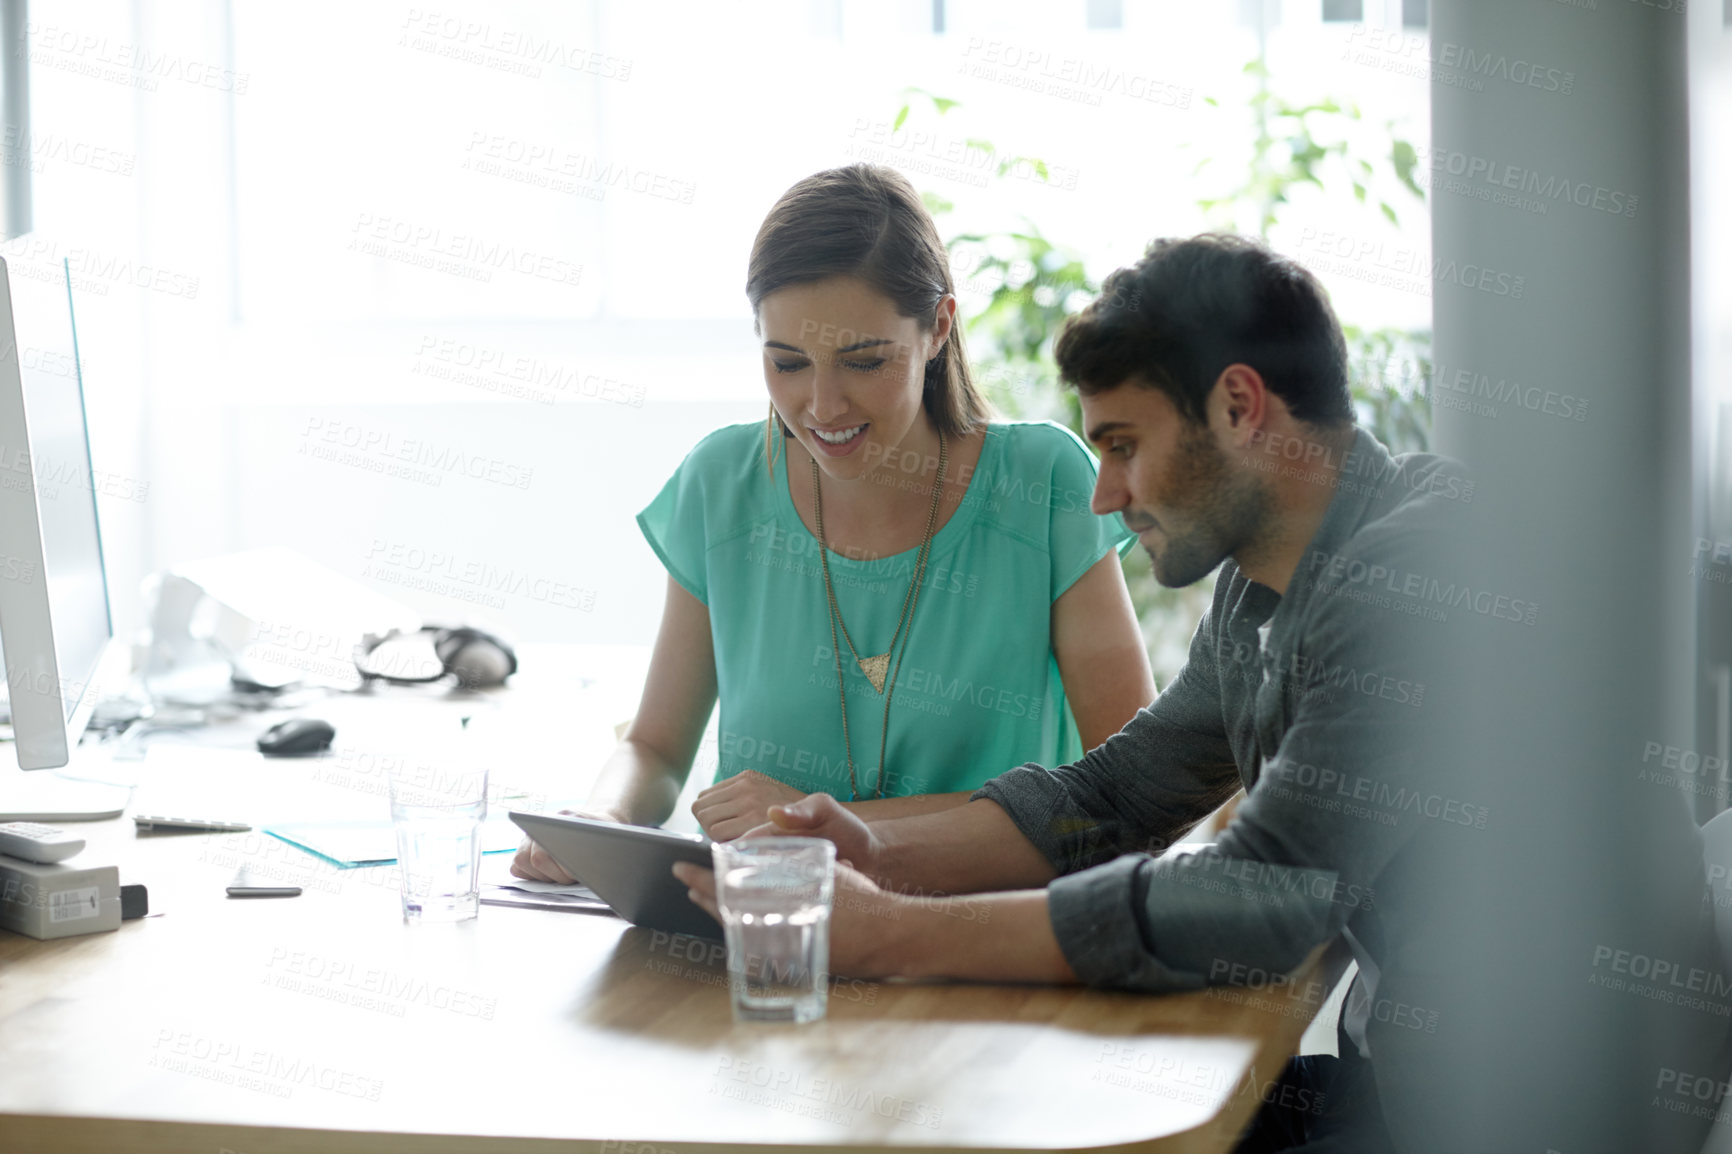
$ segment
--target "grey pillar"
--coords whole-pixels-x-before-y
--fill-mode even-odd
[[[1445,1002],[1425,1084],[1397,1087],[1386,1106],[1399,1139],[1412,1149],[1695,1150],[1708,1124],[1668,1083],[1681,1076],[1724,1078],[1727,992],[1689,1009],[1671,975],[1708,974],[1718,959],[1706,927],[1700,847],[1684,794],[1645,750],[1690,744],[1694,696],[1689,318],[1689,221],[1684,19],[1675,11],[1627,0],[1578,5],[1552,0],[1442,0],[1432,6],[1432,151],[1430,165],[1434,258],[1492,268],[1522,280],[1520,299],[1444,277],[1436,283],[1434,407],[1439,450],[1465,460],[1479,475],[1467,567],[1494,592],[1538,604],[1535,623],[1455,635],[1471,687],[1445,753],[1491,797],[1492,837],[1454,862],[1439,901],[1452,940],[1436,997]]]

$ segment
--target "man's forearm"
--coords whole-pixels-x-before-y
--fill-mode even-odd
[[[972,790],[948,793],[911,795],[841,803],[863,820],[874,823],[941,812],[966,804],[971,796]]]
[[[873,871],[875,880],[893,892],[923,894],[964,893],[1044,887],[1057,873],[996,802],[981,800],[929,814],[873,822],[871,827],[882,847]]]
[[[1051,983],[1075,983],[1076,976],[1063,955],[1051,926],[1046,894],[1042,889],[966,897],[896,900],[890,931],[877,937],[880,945],[868,962],[872,975],[918,978],[948,977],[984,981]]]

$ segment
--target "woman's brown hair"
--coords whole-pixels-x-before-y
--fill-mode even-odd
[[[889,299],[902,316],[917,318],[928,328],[935,324],[939,301],[955,292],[947,255],[933,220],[910,182],[895,170],[877,165],[858,164],[819,172],[796,183],[774,204],[757,233],[750,255],[746,293],[755,312],[766,297],[782,288],[840,276],[858,278]],[[961,437],[986,421],[990,408],[972,380],[964,348],[960,317],[937,355],[926,363],[922,405],[935,428],[947,436]],[[766,425],[766,456],[773,470],[775,429],[782,424],[772,405]]]

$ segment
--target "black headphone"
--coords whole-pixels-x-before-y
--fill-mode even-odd
[[[395,629],[383,636],[369,641],[355,658],[355,666],[364,683],[377,680],[399,685],[429,684],[454,675],[463,688],[478,688],[501,684],[518,669],[518,661],[513,648],[496,636],[476,628],[425,626],[411,635]],[[388,643],[422,634],[433,634],[433,652],[441,666],[440,672],[429,676],[408,677],[389,674],[368,667],[367,661],[375,651]]]

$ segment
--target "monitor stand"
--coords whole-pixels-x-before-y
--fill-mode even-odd
[[[50,823],[106,820],[121,816],[130,800],[130,789],[66,780],[46,773],[28,778],[10,776],[0,784],[0,823],[26,821]],[[47,780],[38,782],[38,776]]]
[[[0,770],[0,822],[31,821],[48,823],[108,820],[121,816],[131,799],[131,778],[137,773],[136,767],[123,762],[116,766],[105,750],[77,749],[70,764],[62,770],[19,771],[15,765]]]

